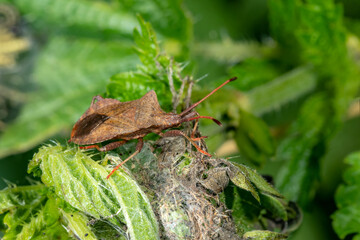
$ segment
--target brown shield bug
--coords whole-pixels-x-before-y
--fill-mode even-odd
[[[197,138],[189,138],[186,134],[179,130],[170,130],[164,133],[161,131],[169,128],[178,127],[181,123],[204,118],[210,119],[219,125],[222,123],[210,116],[201,116],[196,112],[192,110],[219,89],[228,83],[238,78],[234,77],[226,81],[202,99],[179,114],[173,113],[167,113],[162,110],[158,102],[156,94],[153,90],[150,91],[141,98],[136,100],[125,102],[121,102],[115,99],[105,98],[98,96],[93,97],[90,107],[80,118],[75,124],[72,130],[69,142],[73,142],[80,145],[87,145],[79,148],[86,149],[95,148],[101,151],[109,151],[118,147],[130,140],[134,139],[138,139],[136,151],[121,163],[115,167],[107,177],[108,178],[123,164],[140,152],[143,146],[143,137],[150,133],[155,133],[163,137],[182,136],[186,138],[202,153],[206,155],[211,156],[210,154],[202,150],[193,142],[205,137]],[[102,147],[96,145],[89,145],[104,142],[108,140],[119,140],[108,144]]]

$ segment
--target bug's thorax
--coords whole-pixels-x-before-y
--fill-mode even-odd
[[[176,127],[177,127],[182,123],[182,119],[178,114],[170,112],[171,113],[166,113],[162,115],[156,116],[157,118],[157,122],[161,123],[160,125],[165,129]]]

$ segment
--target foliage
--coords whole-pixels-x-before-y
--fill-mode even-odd
[[[354,97],[359,86],[358,78],[359,74],[355,68],[355,64],[349,59],[346,49],[346,33],[342,23],[340,6],[332,2],[314,1],[307,3],[303,3],[299,1],[271,1],[270,5],[271,11],[271,25],[274,36],[282,45],[283,51],[294,51],[292,60],[298,63],[312,63],[319,75],[318,85],[324,87],[316,94],[308,98],[304,103],[297,121],[292,125],[289,138],[283,141],[279,147],[278,158],[286,160],[286,164],[280,173],[278,184],[280,190],[291,199],[301,201],[304,205],[313,197],[314,189],[318,174],[318,162],[323,154],[328,140],[334,132],[332,129],[337,129],[350,101]],[[283,12],[285,8],[289,10],[289,15],[285,18],[278,13]],[[287,22],[285,28],[278,24]],[[294,189],[295,184],[300,188]]]
[[[169,110],[171,105],[171,100],[166,93],[168,92],[169,86],[169,82],[168,78],[171,78],[174,84],[178,86],[181,81],[180,71],[180,66],[167,56],[161,53],[154,31],[150,27],[149,23],[145,23],[140,17],[141,27],[141,34],[136,28],[134,31],[134,40],[138,47],[135,49],[143,65],[139,66],[138,67],[137,71],[119,73],[110,78],[110,82],[107,86],[107,96],[111,98],[115,98],[121,101],[129,101],[133,99],[139,99],[149,91],[154,88],[159,95],[158,99],[160,104],[164,109]]]
[[[170,1],[166,4],[158,1],[147,1],[147,8],[142,8],[142,1],[131,4],[127,1],[107,3],[98,1],[92,2],[80,0],[71,1],[38,1],[19,0],[12,2],[36,29],[35,34],[48,33],[46,43],[42,48],[35,67],[33,76],[40,91],[30,96],[28,102],[14,123],[7,127],[0,139],[0,156],[4,156],[27,150],[57,133],[69,128],[72,124],[88,106],[91,97],[105,91],[106,80],[110,76],[123,71],[133,70],[138,61],[133,52],[132,32],[137,23],[135,13],[139,12],[157,19],[156,25],[164,35],[172,39],[173,45],[184,50],[181,44],[186,44],[189,39],[189,21],[181,9],[180,3]],[[136,85],[126,86],[127,92],[122,89],[123,93],[136,93],[140,95],[153,86],[143,81],[144,76],[134,77],[141,83],[140,87]],[[172,30],[168,31],[157,18],[171,13],[168,17]],[[186,51],[180,51],[177,57],[181,58],[187,55]],[[51,26],[55,24],[62,27],[55,31]],[[123,100],[135,99],[129,94]],[[142,92],[130,91],[135,87]],[[155,18],[151,11],[158,11]],[[43,14],[45,8],[50,14]],[[120,80],[122,75],[113,78]],[[141,39],[135,39],[139,45]],[[21,133],[22,138],[16,137]],[[143,51],[149,51],[146,47]],[[33,44],[33,48],[37,47]]]
[[[148,199],[145,194],[134,180],[126,172],[117,171],[115,176],[108,180],[105,179],[108,172],[106,168],[93,161],[89,156],[76,149],[65,149],[59,145],[42,147],[29,164],[29,172],[41,177],[42,182],[54,192],[58,197],[77,210],[97,220],[106,219],[111,224],[118,226],[114,230],[120,234],[125,235],[122,229],[123,224],[126,224],[127,232],[131,239],[156,239],[158,235],[158,227]],[[88,220],[83,221],[85,225]],[[58,169],[64,169],[59,172]]]
[[[360,208],[359,204],[360,197],[359,193],[360,187],[359,168],[360,170],[360,152],[356,152],[348,156],[344,161],[351,166],[344,172],[343,178],[345,183],[340,185],[337,190],[335,197],[336,202],[338,209],[332,216],[334,229],[340,238],[343,239],[348,235],[353,235],[353,239],[357,239],[360,237],[359,224],[359,220]]]
[[[126,171],[118,171],[107,181],[106,176],[110,170],[106,165],[108,157],[102,158],[103,164],[94,161],[95,157],[70,147],[64,147],[56,143],[54,146],[42,146],[29,164],[29,172],[37,177],[41,177],[41,181],[45,184],[46,194],[42,194],[41,203],[42,208],[38,211],[30,204],[30,210],[35,217],[30,219],[28,223],[21,225],[22,221],[14,223],[9,220],[18,218],[9,206],[2,211],[8,212],[3,220],[6,227],[5,238],[18,237],[35,237],[41,234],[48,237],[60,234],[59,224],[63,224],[67,231],[78,238],[86,237],[96,238],[97,230],[88,226],[90,221],[103,221],[109,230],[108,234],[126,237],[133,239],[154,239],[159,238],[158,224],[149,201],[141,187]],[[139,18],[141,31],[134,30],[134,37],[137,44],[136,50],[143,64],[134,71],[117,74],[112,78],[107,88],[107,95],[127,102],[134,94],[142,94],[142,86],[149,85],[153,87],[157,86],[158,93],[166,94],[165,89],[178,87],[180,82],[184,81],[180,75],[181,67],[167,56],[160,53],[155,34],[150,25]],[[285,210],[286,202],[278,201],[283,197],[254,171],[242,165],[232,165],[230,163],[230,179],[240,188],[250,191],[256,199],[259,209],[264,208],[273,214],[275,218],[279,217],[285,221],[287,220],[287,214]],[[254,139],[258,144],[262,145],[268,141],[266,136]],[[47,209],[51,209],[55,215],[48,216]],[[4,199],[13,198],[4,192]],[[22,232],[16,232],[17,226],[22,228]],[[174,232],[182,235],[182,229]],[[178,216],[187,220],[187,215]],[[251,124],[252,117],[246,123]],[[22,200],[28,200],[26,194]],[[169,77],[173,82],[168,82]],[[152,155],[145,152],[144,155]],[[264,204],[263,208],[258,204]],[[118,91],[126,89],[127,91]]]
[[[0,192],[0,230],[6,239],[26,238],[133,239],[172,237],[183,238],[191,236],[191,211],[196,217],[196,212],[186,208],[189,199],[171,198],[185,187],[204,187],[201,197],[195,194],[210,216],[210,209],[216,209],[216,215],[231,219],[232,225],[222,219],[222,227],[236,226],[237,234],[245,239],[286,239],[302,222],[301,208],[308,214],[315,208],[328,216],[330,211],[320,201],[332,202],[334,192],[324,193],[324,185],[329,188],[320,175],[337,180],[337,176],[327,176],[326,169],[332,166],[341,175],[341,154],[360,149],[357,139],[350,139],[351,134],[356,135],[360,130],[358,126],[340,140],[336,140],[337,133],[348,119],[358,115],[360,41],[358,16],[347,17],[356,1],[313,0],[195,1],[179,1],[65,0],[0,0],[0,3],[12,4],[18,9],[21,18],[8,32],[30,43],[28,51],[17,56],[16,68],[4,71],[0,67],[0,90],[11,89],[10,94],[0,91],[0,115],[6,112],[6,117],[0,116],[0,156],[9,161],[36,153],[29,165],[29,171],[43,182],[25,186],[10,185]],[[194,174],[198,156],[187,146],[182,156],[177,150],[173,152],[176,164],[164,168],[159,149],[167,150],[156,142],[147,141],[141,153],[108,181],[104,179],[113,164],[134,150],[135,144],[131,142],[110,153],[87,153],[62,143],[35,147],[50,138],[68,138],[70,128],[89,105],[92,96],[101,95],[124,101],[138,99],[151,89],[156,91],[161,107],[166,111],[178,112],[188,105],[191,92],[194,102],[204,96],[226,78],[235,76],[239,78],[196,107],[200,115],[215,117],[223,122],[223,128],[214,127],[212,121],[202,120],[199,129],[209,137],[206,141],[209,152],[217,152],[223,156],[235,155],[227,160],[214,158],[215,164],[210,164],[209,159],[198,161],[205,164],[201,177]],[[345,183],[338,188],[335,198],[338,209],[333,215],[333,228],[340,238],[358,237],[357,220],[359,213],[356,176],[359,158],[357,153],[344,160],[352,166],[343,174]],[[153,177],[175,168],[178,179],[165,178],[174,188],[158,202],[158,196],[163,194]],[[25,83],[18,89],[16,79],[29,79],[33,80]],[[183,183],[179,179],[185,174],[195,181]],[[275,177],[263,178],[260,173],[265,173]],[[14,155],[28,150],[28,155]],[[335,237],[324,234],[323,239]]]

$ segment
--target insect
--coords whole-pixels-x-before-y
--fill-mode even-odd
[[[103,98],[100,96],[94,96],[89,108],[80,118],[75,124],[71,133],[71,137],[69,141],[81,145],[88,145],[79,148],[86,149],[95,148],[100,151],[110,151],[124,144],[128,141],[134,139],[138,140],[135,152],[115,167],[107,177],[107,179],[122,165],[140,152],[143,146],[143,137],[150,133],[154,133],[163,137],[182,136],[189,140],[200,152],[206,155],[211,156],[210,154],[204,151],[197,145],[193,142],[206,137],[195,138],[189,137],[180,130],[170,130],[166,132],[161,131],[180,126],[182,122],[187,122],[204,118],[210,119],[221,126],[220,122],[212,117],[208,116],[201,116],[196,112],[192,110],[219,89],[228,83],[238,78],[234,77],[226,81],[203,98],[179,114],[173,113],[167,113],[162,110],[158,102],[156,93],[152,90],[139,99],[126,102],[121,102],[115,99],[107,98]],[[101,147],[95,144],[108,140],[118,140]]]

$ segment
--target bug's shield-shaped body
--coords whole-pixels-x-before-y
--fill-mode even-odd
[[[70,141],[81,145],[94,144],[109,140],[118,139],[129,140],[137,138],[141,138],[152,132],[158,133],[164,129],[176,126],[182,121],[179,116],[173,113],[167,113],[162,110],[158,102],[155,91],[151,91],[139,99],[127,102],[121,102],[115,99],[105,98],[105,99],[99,96],[94,97],[92,102],[89,108],[76,123],[73,128]]]

